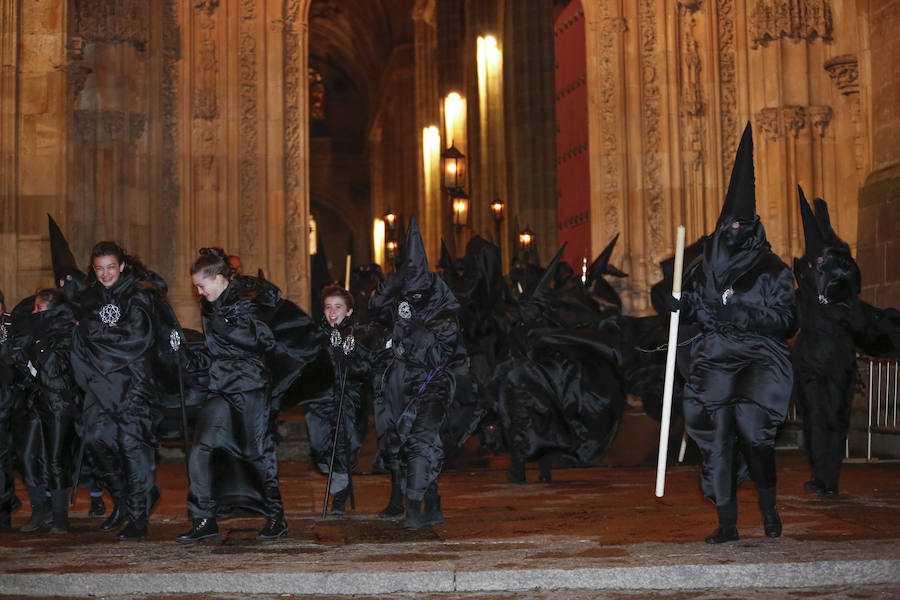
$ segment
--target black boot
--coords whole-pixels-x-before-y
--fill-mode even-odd
[[[716,506],[719,520],[719,527],[709,536],[705,538],[706,543],[711,544],[717,544],[732,541],[737,541],[739,538],[736,525],[737,519],[737,503],[733,500],[729,504]]]
[[[118,534],[117,538],[121,541],[138,541],[146,539],[148,536],[148,525],[146,516],[136,519],[132,519],[124,529]]]
[[[431,525],[437,525],[443,523],[444,519],[441,507],[441,499],[437,492],[437,488],[436,483],[432,483],[429,487],[424,497],[424,519],[426,524]]]
[[[268,518],[266,524],[259,533],[256,539],[260,541],[273,541],[288,535],[288,530],[283,513],[279,513]]]
[[[391,471],[391,493],[389,502],[385,508],[378,515],[379,518],[388,519],[400,518],[404,513],[402,489],[402,484],[399,471]]]
[[[44,488],[30,487],[28,488],[32,512],[31,517],[27,523],[21,527],[20,531],[26,533],[34,532],[39,530],[44,526],[52,523],[52,510]]]
[[[63,534],[68,533],[69,528],[68,509],[68,496],[66,488],[60,490],[51,490],[52,527],[50,531],[51,534]]]
[[[337,516],[343,516],[346,511],[346,504],[351,494],[351,488],[352,484],[349,484],[338,492],[333,495],[331,510],[331,514]]]
[[[219,539],[219,529],[215,518],[199,518],[192,520],[192,527],[190,531],[180,535],[176,538],[176,542],[180,544],[189,544],[198,542],[215,541]]]
[[[148,514],[152,511],[158,502],[161,496],[160,488],[156,485],[154,485],[151,490],[149,494],[148,501]]]
[[[0,511],[0,533],[7,533],[12,531],[10,513],[6,511]]]
[[[101,531],[108,532],[117,530],[121,528],[127,518],[127,516],[124,511],[120,506],[120,503],[114,502],[113,509],[109,516],[98,528]]]
[[[764,530],[767,537],[776,538],[780,536],[782,532],[782,524],[776,508],[776,491],[774,486],[767,488],[757,488],[758,494],[758,504],[763,518]]]
[[[91,496],[90,508],[88,514],[89,517],[95,517],[102,516],[106,510],[105,503],[102,496]]]
[[[542,457],[539,461],[539,481],[546,483],[552,482],[552,471],[553,457],[548,455]]]
[[[507,472],[507,479],[510,483],[521,484],[526,483],[525,465],[525,461],[513,456],[511,464]]]
[[[428,524],[424,514],[422,511],[422,500],[414,501],[407,499],[406,514],[404,523],[404,527],[408,530],[413,531],[418,530]]]

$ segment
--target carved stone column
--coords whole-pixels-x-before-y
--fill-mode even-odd
[[[591,229],[592,253],[601,250],[616,233],[623,232],[615,254],[622,252],[621,260],[613,259],[614,264],[619,265],[633,277],[638,277],[631,236],[627,232],[629,220],[625,204],[629,187],[625,109],[625,81],[623,71],[625,56],[624,40],[629,28],[628,22],[616,4],[599,0],[582,0],[586,23],[586,53],[587,67]],[[640,292],[622,293],[627,308],[640,301]]]
[[[16,230],[17,173],[16,165],[17,143],[16,127],[17,111],[17,77],[19,14],[18,3],[7,2],[0,4],[0,288],[5,294],[9,303],[20,294],[16,285],[17,273]]]
[[[417,125],[419,194],[417,215],[430,267],[434,268],[440,255],[440,245],[442,233],[442,202],[443,194],[440,184],[440,164],[439,157],[442,147],[439,138],[436,152],[431,148],[425,150],[426,137],[423,130],[433,127],[440,132],[440,100],[438,91],[437,44],[437,32],[435,20],[435,0],[417,0],[413,10],[415,62],[415,112]],[[426,165],[431,168],[426,174]]]
[[[506,34],[503,41],[503,74],[507,100],[505,113],[506,133],[506,165],[496,163],[493,167],[503,173],[504,165],[509,173],[508,195],[519,202],[519,222],[522,227],[530,225],[535,234],[540,258],[546,263],[557,251],[556,142],[555,90],[553,19],[551,4],[542,0],[519,0],[507,3],[504,21]],[[493,222],[487,219],[484,235],[488,235]],[[585,248],[571,248],[580,259]],[[478,200],[486,207],[494,198],[490,197]]]

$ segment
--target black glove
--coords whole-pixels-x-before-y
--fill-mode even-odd
[[[663,307],[669,312],[677,312],[681,310],[682,306],[682,302],[680,299],[676,299],[673,295],[667,294],[662,297],[661,300]]]

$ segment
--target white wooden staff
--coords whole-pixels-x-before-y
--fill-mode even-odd
[[[349,293],[350,289],[351,265],[351,259],[352,255],[348,253],[346,256],[345,273],[345,278],[344,282],[345,284],[345,288]]]
[[[665,473],[667,459],[668,443],[671,415],[671,409],[675,370],[675,362],[677,347],[679,318],[680,310],[670,314],[670,322],[666,365],[661,424],[655,495],[660,498],[664,495]],[[681,298],[682,271],[685,240],[685,226],[679,226],[677,232],[676,250],[674,260],[674,270],[672,295],[676,300]]]

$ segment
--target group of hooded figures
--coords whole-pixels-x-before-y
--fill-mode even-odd
[[[99,527],[129,541],[148,537],[148,515],[160,494],[154,480],[157,438],[177,432],[184,437],[190,482],[187,506],[192,528],[176,540],[185,543],[219,539],[218,519],[253,511],[267,517],[257,539],[276,540],[288,534],[278,479],[276,422],[284,405],[305,404],[312,460],[328,478],[332,514],[341,516],[354,501],[352,476],[372,409],[378,441],[377,466],[392,478],[388,502],[380,518],[402,518],[411,531],[444,521],[437,483],[446,456],[458,451],[475,432],[489,450],[511,453],[510,482],[525,483],[526,463],[538,461],[540,481],[552,481],[552,465],[593,465],[611,449],[629,396],[640,397],[648,414],[660,418],[669,312],[681,311],[674,407],[700,451],[702,491],[716,506],[720,526],[705,540],[714,544],[738,539],[736,488],[748,476],[756,486],[766,536],[780,536],[781,522],[776,507],[775,437],[793,393],[802,407],[812,475],[807,491],[836,495],[852,397],[857,384],[857,349],[876,356],[897,355],[900,312],[872,307],[859,299],[860,275],[848,247],[832,230],[825,201],[815,200],[815,213],[799,191],[807,254],[795,260],[793,273],[771,250],[756,210],[751,127],[747,124],[716,230],[686,248],[682,294],[672,296],[673,258],[661,263],[664,278],[650,290],[656,316],[623,316],[620,297],[603,276],[626,276],[609,263],[615,238],[581,277],[556,255],[546,269],[521,261],[504,278],[499,247],[475,236],[460,261],[443,252],[440,277],[429,269],[417,222],[411,218],[401,259],[384,278],[375,264],[357,269],[351,281],[352,294],[338,285],[319,286],[313,320],[263,277],[237,274],[222,249],[202,249],[190,272],[200,297],[203,333],[182,329],[166,301],[166,282],[110,241],[95,245],[86,278],[78,269],[61,233],[50,219],[56,285],[18,303],[0,325],[0,529],[9,529],[14,502],[13,473],[18,470],[28,490],[32,514],[23,531],[68,532],[68,492],[78,486],[92,489],[92,514],[103,514],[102,489],[110,495],[114,508]]]

